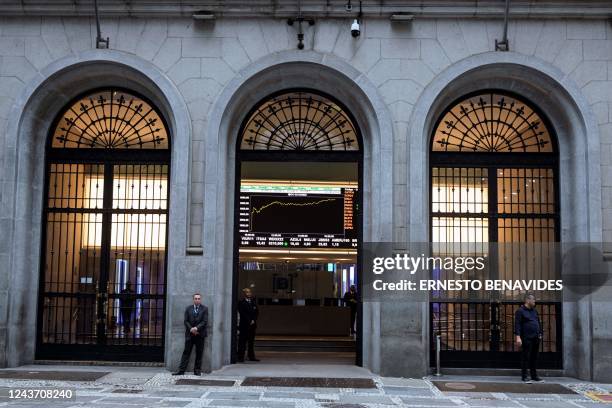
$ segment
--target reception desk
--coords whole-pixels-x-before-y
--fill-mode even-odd
[[[259,305],[259,316],[257,326],[257,335],[297,335],[344,336],[348,336],[350,329],[350,307],[319,306],[276,305]]]

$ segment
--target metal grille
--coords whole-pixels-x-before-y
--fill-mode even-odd
[[[474,365],[500,367],[515,367],[519,361],[517,354],[520,351],[514,340],[514,315],[521,302],[447,302],[430,302],[431,326],[432,333],[441,335],[441,359],[449,366]],[[562,325],[561,304],[557,302],[539,302],[536,306],[540,319],[544,335],[540,345],[540,366],[544,368],[561,368],[562,335],[561,330]],[[435,336],[432,335],[430,349],[435,350]]]
[[[552,168],[499,168],[497,177],[498,185],[497,189],[499,193],[497,197],[498,209],[498,213],[511,214],[554,214],[555,210],[554,183],[554,172]]]
[[[497,279],[504,280],[559,279],[560,275],[555,242],[559,242],[559,212],[556,174],[558,162],[553,141],[543,118],[534,109],[518,99],[494,92],[482,92],[462,100],[448,109],[434,132],[431,156],[431,238],[434,251],[440,256],[486,256],[485,270],[468,270],[458,278],[454,271],[433,271],[433,279]],[[523,293],[518,290],[478,291],[432,291],[430,305],[432,352],[436,335],[440,335],[442,342],[442,366],[477,366],[514,367],[519,363],[516,357],[512,322]],[[537,303],[544,330],[544,338],[541,347],[549,367],[559,367],[561,363],[561,295],[548,291],[540,295]]]
[[[53,132],[52,143],[52,148],[92,148],[115,149],[169,149],[167,132],[159,113],[143,98],[121,90],[111,89],[91,93],[77,100],[65,111]]]
[[[449,109],[441,119],[434,134],[433,143],[433,151],[511,152],[552,152],[553,148],[549,131],[537,112],[527,104],[511,96],[495,93],[482,93],[464,99]]]
[[[519,351],[514,340],[514,315],[521,302],[507,303],[461,302],[431,302],[431,309],[433,316],[433,331],[441,335],[442,351]],[[560,350],[556,341],[556,333],[560,322],[558,318],[560,317],[559,304],[551,302],[540,302],[535,306],[541,320],[544,336],[540,345],[540,352],[559,352]]]
[[[42,341],[46,343],[88,343],[162,345],[163,306],[165,291],[166,235],[168,186],[167,165],[116,165],[51,163],[50,168],[50,182],[47,221]],[[105,185],[112,185],[114,190],[112,201],[105,197]],[[106,268],[107,273],[100,273],[103,264]],[[105,311],[98,310],[101,305]]]
[[[492,243],[497,243],[495,257],[489,259],[496,264],[481,271],[466,271],[462,279],[494,278],[507,280],[518,279],[558,279],[557,262],[553,243],[557,241],[558,217],[555,195],[554,170],[550,168],[498,168],[434,167],[431,171],[431,225],[433,248],[439,256],[487,256]],[[433,297],[439,299],[461,299],[488,298],[488,292],[470,293],[465,291],[441,292],[433,292]],[[495,294],[498,299],[513,300],[520,296],[519,291],[504,291]],[[454,271],[445,271],[435,278],[450,279],[454,276]],[[489,205],[490,201],[498,205]]]
[[[299,151],[320,150],[359,151],[359,146],[355,126],[347,113],[335,102],[323,96],[309,92],[287,92],[271,98],[258,105],[247,121],[241,136],[240,150],[290,150]]]
[[[487,168],[447,168],[437,167],[432,169],[432,215],[431,219],[433,250],[437,256],[486,256],[488,252],[489,234],[488,200],[489,178]],[[455,292],[434,291],[431,296],[435,298],[444,298],[451,297],[466,298],[482,297],[484,293],[468,293],[467,291]],[[450,270],[433,270],[434,278],[442,280],[455,279],[455,272]],[[461,279],[481,279],[485,277],[486,271],[479,271],[474,269],[466,271],[461,275]]]
[[[486,167],[432,167],[431,172],[431,222],[433,250],[440,256],[488,256],[488,263],[483,271],[473,270],[464,272],[459,279],[501,279],[506,280],[529,279],[559,279],[558,265],[554,247],[549,244],[558,240],[558,218],[554,172],[554,168],[510,168],[490,166]],[[513,290],[493,291],[432,291],[431,314],[432,351],[436,335],[442,335],[442,364],[446,366],[515,366],[518,361],[511,352],[515,352],[513,341],[513,318],[521,293]],[[543,360],[548,367],[559,367],[561,363],[561,306],[558,296],[545,291],[538,300],[538,308],[544,328],[544,338],[542,344]],[[454,271],[434,271],[434,279],[448,280],[457,278]],[[491,243],[496,243],[495,252],[490,254]]]
[[[43,325],[42,330],[44,342],[57,343],[90,343],[95,334],[93,325],[95,313],[95,284],[100,278],[100,233],[102,229],[102,213],[85,213],[49,212],[47,220],[46,265],[45,271],[44,292]],[[92,247],[82,244],[89,241],[93,243]]]
[[[49,146],[44,221],[46,226],[43,241],[43,256],[41,270],[37,356],[43,358],[142,360],[160,361],[163,357],[168,202],[169,190],[169,155],[150,154],[152,150],[139,143],[137,152],[116,152],[109,156],[103,149],[88,149],[97,146],[69,145],[64,147],[82,147],[72,150],[69,159],[58,149]],[[106,136],[124,138],[117,132],[123,132],[130,141],[139,125],[122,127],[109,118]],[[95,112],[113,112],[115,102],[104,105],[101,101]],[[103,91],[96,94],[121,98],[115,91]],[[135,100],[122,102],[127,106],[133,106]],[[127,114],[117,107],[125,120]],[[141,120],[150,116],[143,111]],[[165,136],[161,142],[157,146],[168,142]],[[137,110],[152,109],[148,105]],[[72,104],[67,112],[74,112]],[[71,113],[62,113],[62,119]],[[90,126],[99,128],[99,123]]]

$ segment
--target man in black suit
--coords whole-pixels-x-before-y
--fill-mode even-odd
[[[201,364],[203,349],[204,338],[207,336],[208,308],[201,304],[201,296],[198,292],[193,295],[193,304],[187,307],[184,314],[185,336],[185,345],[178,371],[172,375],[184,375],[194,344],[196,349],[196,354],[194,366],[194,375],[201,375]]]
[[[135,301],[135,297],[134,293],[131,289],[131,285],[129,281],[125,283],[125,287],[120,293],[120,311],[124,334],[129,334],[130,332],[131,315],[134,310]]]
[[[243,299],[238,302],[238,310],[240,318],[239,326],[238,351],[237,362],[244,362],[245,349],[248,342],[248,359],[251,361],[261,361],[255,357],[254,349],[254,345],[256,329],[256,324],[258,316],[258,310],[255,299],[253,298],[251,290],[247,288],[242,289],[243,295]]]
[[[344,295],[343,299],[345,304],[350,307],[350,334],[352,335],[356,333],[355,328],[356,316],[357,312],[357,308],[359,300],[356,290],[356,285],[351,285],[348,291]]]

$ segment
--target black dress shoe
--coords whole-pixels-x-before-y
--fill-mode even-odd
[[[249,358],[249,361],[253,361],[257,362],[261,360],[260,359],[254,358]]]
[[[245,360],[243,359],[237,359],[237,363],[244,363]]]
[[[178,372],[173,372],[172,375],[174,376],[183,375],[186,373],[183,371],[176,371]]]
[[[194,375],[199,376],[201,375],[201,371],[199,370],[195,370],[194,373]]]
[[[544,381],[544,380],[537,376],[532,376],[531,378],[532,382],[539,383],[543,383]]]

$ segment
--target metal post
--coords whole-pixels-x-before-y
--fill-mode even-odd
[[[95,15],[97,32],[96,41],[96,48],[101,49],[108,49],[109,47],[109,38],[104,39],[101,34],[99,15],[98,8],[98,1],[94,0]]]
[[[438,333],[436,336],[436,371],[435,376],[441,376],[440,359],[441,338],[441,337]]]
[[[495,51],[509,51],[509,41],[507,37],[508,26],[509,14],[510,0],[506,0],[505,5],[504,20],[504,24],[503,37],[501,41],[495,40]]]

